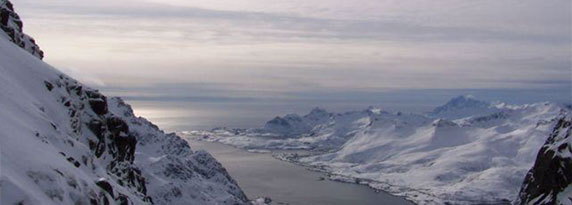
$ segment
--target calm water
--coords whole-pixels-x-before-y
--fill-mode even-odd
[[[264,196],[272,198],[274,204],[278,204],[282,203],[300,205],[308,204],[317,205],[321,204],[334,205],[358,204],[362,205],[377,204],[412,204],[401,198],[397,197],[381,192],[376,192],[366,186],[346,183],[335,182],[327,180],[319,180],[325,174],[310,171],[302,167],[273,158],[270,153],[251,153],[229,146],[222,144],[198,141],[190,141],[191,147],[196,150],[202,149],[211,153],[227,170],[245,192],[249,198],[253,198]]]

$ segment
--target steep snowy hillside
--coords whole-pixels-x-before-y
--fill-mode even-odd
[[[534,166],[527,174],[517,200],[514,204],[572,204],[572,133],[572,116],[568,116],[560,119],[549,137],[538,153]]]
[[[507,203],[514,200],[527,170],[532,166],[537,153],[560,115],[571,112],[568,107],[551,103],[540,103],[517,106],[484,102],[471,97],[461,96],[436,109],[432,115],[409,114],[400,112],[392,113],[373,108],[360,111],[336,114],[323,111],[313,111],[309,114],[301,117],[291,117],[296,115],[275,118],[269,122],[277,125],[271,127],[267,124],[264,128],[240,130],[216,129],[212,131],[197,131],[181,133],[195,139],[219,142],[247,149],[301,149],[312,150],[314,155],[302,157],[298,155],[281,157],[289,160],[322,169],[333,174],[334,179],[354,182],[357,177],[361,183],[399,195],[403,195],[412,200],[421,203]],[[286,131],[289,126],[296,131]],[[457,120],[444,119],[435,115]],[[298,132],[298,136],[290,135]]]
[[[135,117],[130,107],[118,98],[108,98],[97,91],[87,87],[65,75],[38,59],[37,53],[22,49],[8,34],[0,38],[0,145],[0,204],[196,204],[239,204],[248,203],[245,195],[221,165],[207,153],[192,151],[187,142],[173,134],[165,134],[154,125],[142,118]],[[12,9],[11,4],[2,1],[4,7]],[[18,15],[10,14],[11,18]]]

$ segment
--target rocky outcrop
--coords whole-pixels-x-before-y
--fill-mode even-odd
[[[537,158],[533,167],[527,174],[515,204],[572,204],[572,149],[571,145],[572,141],[572,117],[568,116],[559,120],[552,133],[538,153]]]
[[[0,0],[2,8],[2,29],[6,32],[0,32],[0,48],[0,114],[0,159],[0,204],[204,204],[247,204],[246,196],[222,166],[209,153],[193,151],[187,142],[174,134],[167,134],[145,119],[135,116],[131,107],[119,98],[108,98],[97,90],[87,87],[36,58],[41,56],[38,50],[28,50],[31,44],[22,40],[31,39],[21,33],[21,23],[10,2]],[[13,45],[14,43],[25,48],[36,57],[29,55]]]
[[[101,179],[94,183],[110,195],[105,194],[89,199],[92,201],[102,202],[119,201],[134,202],[129,196],[138,196],[139,200],[150,203],[153,200],[147,194],[146,180],[142,175],[141,169],[134,164],[137,140],[135,136],[131,134],[127,123],[123,120],[112,113],[108,112],[107,98],[96,90],[86,88],[78,82],[62,74],[57,79],[50,81],[45,81],[46,91],[57,97],[63,109],[67,110],[71,127],[71,131],[77,135],[77,143],[86,144],[92,152],[92,156],[69,156],[69,159],[81,158],[85,159],[83,166],[87,166],[93,169],[100,166],[105,169],[107,173],[116,184],[122,186],[122,189],[114,189],[112,185],[106,180]],[[95,160],[100,160],[100,164],[87,164]],[[80,162],[73,160],[67,160],[73,163],[76,163],[81,166]],[[123,193],[119,190],[127,190],[131,193]]]
[[[108,175],[93,182],[103,190],[98,194],[89,199],[100,204],[111,202],[121,203],[123,201],[130,203],[135,201],[162,204],[182,204],[188,202],[194,202],[202,204],[242,204],[248,201],[246,196],[227,172],[211,155],[205,152],[194,152],[185,140],[174,134],[167,134],[145,119],[135,116],[131,107],[119,98],[108,98],[96,90],[84,86],[78,82],[60,73],[57,79],[43,81],[45,92],[49,92],[57,101],[62,109],[68,113],[70,127],[75,139],[73,144],[78,143],[86,146],[91,151],[91,155],[73,155],[71,151],[64,156],[74,160],[69,160],[73,165],[86,166],[93,171],[103,167]],[[64,151],[70,147],[59,147]],[[60,125],[55,125],[57,130]]]
[[[33,55],[41,59],[44,57],[44,53],[39,47],[36,43],[34,39],[27,35],[23,33],[23,23],[20,18],[18,14],[15,12],[13,4],[8,0],[0,0],[0,29],[4,32],[0,32],[0,36],[2,36],[8,39],[20,47],[24,49]]]
[[[187,142],[175,134],[165,134],[155,125],[143,118],[134,116],[131,107],[119,98],[108,98],[109,112],[114,114],[129,125],[129,134],[134,136],[137,140],[137,148],[136,165],[142,167],[142,173],[149,183],[147,194],[152,198],[154,203],[159,204],[198,204],[242,204],[247,202],[246,196],[221,164],[207,152],[201,151],[193,151]]]

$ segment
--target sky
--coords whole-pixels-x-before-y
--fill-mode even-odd
[[[456,95],[472,94],[485,99],[522,103],[542,101],[572,102],[572,0],[481,0],[477,1],[445,0],[436,1],[428,0],[216,0],[13,0],[16,9],[24,21],[24,31],[36,39],[46,54],[45,61],[74,77],[111,95],[123,96],[134,104],[148,105],[152,102],[176,101],[211,104],[224,103],[228,105],[249,104],[254,113],[258,104],[268,104],[268,116],[276,104],[275,114],[304,111],[313,106],[320,106],[336,110],[351,109],[368,105],[378,105],[393,109],[424,111]],[[221,106],[226,109],[246,109]]]

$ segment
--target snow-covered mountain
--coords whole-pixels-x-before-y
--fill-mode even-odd
[[[462,96],[453,99],[433,112],[426,115],[397,112],[388,112],[371,107],[366,110],[342,113],[331,113],[317,108],[309,114],[301,117],[293,114],[271,120],[264,128],[240,130],[218,129],[210,131],[196,131],[181,133],[191,138],[219,142],[247,149],[299,149],[312,150],[314,154],[307,156],[283,156],[282,158],[306,165],[316,167],[333,174],[334,179],[354,182],[356,177],[360,183],[365,183],[375,188],[405,196],[409,199],[421,203],[507,203],[515,199],[527,171],[533,164],[537,153],[561,115],[570,113],[570,108],[566,106],[547,102],[523,105],[508,105],[501,103],[490,103],[478,100],[473,97]],[[287,131],[289,127],[295,131]]]
[[[502,104],[496,104],[483,101],[477,99],[473,96],[469,95],[464,95],[452,99],[444,105],[440,106],[436,108],[431,112],[428,115],[435,118],[440,118],[452,120],[459,119],[476,115],[485,115],[495,113],[500,111],[502,107]]]
[[[97,91],[74,80],[40,60],[38,50],[30,50],[26,42],[22,48],[21,39],[13,37],[11,30],[5,30],[5,15],[9,16],[9,28],[16,24],[21,26],[10,2],[1,1],[3,30],[0,34],[0,134],[0,204],[206,204],[247,204],[246,196],[222,166],[210,155],[203,151],[193,151],[187,142],[174,134],[167,134],[145,119],[134,116],[131,107],[118,98],[108,98]],[[20,29],[16,36],[22,37]],[[24,40],[31,40],[24,34]]]
[[[572,133],[572,116],[567,116],[559,120],[549,137],[538,153],[534,166],[527,174],[517,200],[514,204],[572,204]]]

